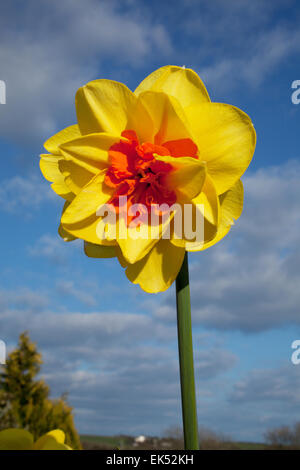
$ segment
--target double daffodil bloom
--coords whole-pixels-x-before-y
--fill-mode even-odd
[[[28,431],[24,429],[18,429],[10,428],[0,432],[0,450],[72,450],[69,446],[65,444],[65,435],[63,431],[58,429],[49,432],[41,437],[35,442],[32,434]]]
[[[58,233],[68,242],[77,238],[84,240],[85,253],[90,257],[101,258],[117,257],[129,280],[140,285],[143,290],[154,293],[166,290],[175,279],[179,271],[186,251],[201,251],[220,241],[228,232],[236,219],[241,215],[243,204],[243,188],[240,178],[247,168],[252,158],[256,142],[256,134],[250,118],[241,110],[231,105],[211,102],[207,90],[198,75],[192,70],[174,66],[165,66],[153,72],[132,92],[123,83],[107,80],[95,80],[80,88],[75,96],[78,123],[63,130],[46,141],[44,145],[49,154],[41,155],[40,167],[43,174],[52,184],[52,189],[66,200]],[[186,236],[184,230],[181,237],[177,237],[174,228],[169,227],[170,238],[163,237],[167,227],[172,225],[173,215],[163,221],[159,212],[159,222],[152,229],[151,236],[136,238],[131,235],[136,228],[131,225],[140,214],[133,211],[136,204],[142,204],[148,209],[155,205],[179,206],[190,205],[193,221],[200,210],[204,218],[203,244]],[[116,209],[117,217],[116,225],[120,224],[120,196],[126,197],[126,209],[128,217],[125,229],[126,235],[117,230],[105,238],[99,238],[99,210],[108,204]],[[150,230],[150,219],[143,219],[143,223]]]

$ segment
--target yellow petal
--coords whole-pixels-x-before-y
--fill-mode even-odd
[[[101,218],[95,214],[94,214],[89,217],[77,223],[73,224],[61,224],[63,229],[67,232],[75,237],[83,240],[97,245],[112,246],[116,245],[116,240],[110,240],[99,238],[97,231]]]
[[[126,268],[129,264],[129,263],[125,258],[123,255],[122,251],[119,246],[116,246],[115,248],[117,257],[120,264],[123,268]]]
[[[89,257],[96,258],[111,258],[116,257],[116,250],[114,246],[109,246],[97,245],[92,243],[84,242],[84,250],[85,254]]]
[[[184,208],[183,211],[184,217],[181,232],[184,236],[180,239],[174,238],[174,232],[171,240],[174,245],[179,246],[184,246],[189,251],[194,251],[202,249],[204,245],[212,241],[216,235],[220,222],[220,214],[221,214],[219,198],[217,194],[211,178],[206,174],[205,182],[199,195],[192,200],[192,212],[186,214]],[[193,240],[186,238],[184,228],[187,223],[197,235]],[[198,227],[196,227],[196,222],[198,222]]]
[[[77,238],[65,230],[61,223],[60,224],[58,228],[58,233],[62,239],[66,242],[74,241]],[[70,204],[70,202],[66,201],[63,208],[62,213],[63,213]]]
[[[73,450],[68,445],[57,442],[56,440],[50,437],[49,437],[45,443],[42,449],[39,450],[57,450],[55,451],[61,450],[66,451]]]
[[[250,163],[255,149],[256,139],[256,134],[252,123],[250,119],[244,112],[237,108],[230,105],[218,103],[205,103],[198,106],[191,106],[185,109],[185,112],[187,117],[198,147],[200,160],[207,162],[207,166],[208,172],[212,178],[218,194],[221,194],[230,189],[245,171]]]
[[[243,207],[243,186],[241,180],[238,180],[233,187],[219,197],[220,201],[220,210],[221,214],[220,221],[217,232],[212,240],[204,243],[203,247],[199,248],[190,246],[191,247],[186,247],[187,251],[197,251],[204,250],[214,245],[226,236],[234,222],[236,220],[240,217]]]
[[[220,203],[219,205],[219,200],[212,178],[207,174],[201,191],[198,196],[195,197],[192,202],[196,205],[203,205],[204,210],[203,211],[203,215],[210,223],[214,225],[218,225],[219,223],[220,210],[219,209]],[[201,208],[198,209],[201,210]]]
[[[184,247],[190,251],[198,251],[205,245],[203,244],[210,242],[216,235],[218,226],[210,223],[203,215],[203,210],[201,206],[195,204],[193,201],[189,204],[182,204],[182,212],[183,216],[181,226],[180,223],[180,218],[176,227],[173,222],[171,228],[171,243],[179,247]],[[202,204],[203,200],[199,203]]]
[[[144,258],[136,263],[128,265],[126,272],[128,279],[135,284],[139,284],[143,290],[149,293],[156,293],[164,291],[170,287],[170,286],[176,278],[184,259],[185,249],[177,247],[171,244],[169,240],[161,239]]]
[[[41,157],[40,161],[40,168],[42,173],[46,180],[50,181],[51,182],[64,182],[64,177],[62,176],[58,166],[58,162],[63,158],[61,157],[47,154],[43,154],[39,156]]]
[[[74,241],[76,238],[71,234],[66,231],[60,223],[58,230],[58,232],[62,239],[66,242]]]
[[[180,139],[189,138],[193,140],[193,136],[189,127],[189,123],[179,102],[173,97],[161,92],[146,91],[139,95],[139,99],[148,112],[152,119],[154,126],[154,143],[159,145],[165,142]]]
[[[191,157],[178,157],[178,158],[167,156],[161,156],[155,155],[155,159],[171,164],[174,169],[168,173],[165,178],[165,183],[167,188],[175,191],[178,201],[190,201],[200,193],[206,177],[206,167],[198,160]]]
[[[53,183],[51,187],[54,192],[65,199],[71,201],[74,197],[74,195],[68,186],[66,185],[64,176],[60,173],[59,164],[61,157],[53,155],[48,155],[42,154],[40,161],[40,168],[43,175],[47,180]]]
[[[109,166],[108,153],[109,148],[114,144],[120,141],[120,136],[115,136],[105,133],[95,133],[83,136],[67,142],[60,146],[60,150],[67,159],[71,159],[80,165],[86,164],[85,168],[91,171],[97,172],[101,169],[107,168]]]
[[[59,169],[65,180],[65,184],[74,195],[78,194],[82,189],[85,186],[95,177],[95,173],[87,170],[79,165],[74,161],[70,160],[63,160],[63,159],[59,161]]]
[[[33,443],[33,437],[31,433],[26,430],[22,429],[16,429],[10,428],[0,432],[0,450],[31,450]]]
[[[174,212],[172,210],[171,213],[166,213],[164,218],[160,218],[157,224],[153,223],[149,223],[151,220],[151,213],[146,224],[141,221],[141,225],[140,229],[141,237],[137,237],[137,229],[132,225],[127,226],[118,219],[116,228],[117,238],[117,242],[127,263],[135,263],[146,256],[153,247],[167,231],[174,216]]]
[[[180,103],[183,108],[193,104],[198,104],[210,101],[208,93],[203,83],[198,75],[193,70],[175,66],[164,66],[153,72],[142,81],[135,91],[135,94],[138,95],[145,91],[150,91],[163,92],[176,98]]]
[[[34,450],[73,450],[69,446],[64,443],[65,441],[65,434],[62,430],[58,429],[49,432],[38,439],[35,443],[33,447]]]
[[[62,430],[58,429],[56,429],[45,434],[38,439],[34,444],[33,449],[36,450],[56,450],[57,446],[57,444],[59,445],[64,444],[65,438],[65,434]]]
[[[104,132],[116,135],[120,135],[123,130],[128,129],[134,129],[142,140],[148,140],[148,133],[151,132],[152,122],[147,112],[137,98],[124,84],[109,80],[95,80],[82,87],[78,90],[75,98],[78,122],[82,134],[86,134]]]
[[[157,239],[152,239],[150,238],[146,240],[144,239],[133,239],[129,237],[125,240],[118,240],[123,255],[126,260],[130,263],[130,262],[134,263],[144,257],[152,248],[158,241]]]
[[[220,195],[220,202],[222,210],[222,218],[221,222],[225,225],[234,225],[234,221],[238,219],[241,215],[243,208],[243,185],[241,180],[238,180],[232,188],[226,192]]]
[[[62,130],[47,140],[44,144],[44,146],[49,153],[56,154],[60,155],[59,147],[60,145],[69,140],[75,139],[75,138],[81,136],[80,131],[78,126],[77,124],[68,127]]]
[[[75,224],[96,214],[98,208],[102,205],[108,202],[112,194],[112,190],[105,185],[104,180],[106,172],[104,169],[99,175],[95,176],[80,192],[62,214],[61,223],[66,226]],[[64,228],[68,231],[67,227]]]

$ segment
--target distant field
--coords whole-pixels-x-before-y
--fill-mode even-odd
[[[82,443],[86,443],[92,446],[101,446],[103,449],[107,448],[114,449],[119,449],[131,446],[133,442],[134,438],[130,438],[125,436],[105,436],[85,435],[81,435],[80,438]]]
[[[84,449],[95,449],[93,450],[102,449],[118,449],[122,450],[129,449],[135,450],[148,449],[182,449],[182,443],[178,445],[179,441],[174,441],[174,439],[162,438],[149,438],[148,442],[137,446],[134,445],[134,437],[130,436],[107,436],[85,435],[80,436]],[[267,444],[248,442],[236,442],[232,441],[227,443],[226,442],[214,443],[213,448],[216,449],[257,450],[262,450],[268,448]],[[211,448],[209,445],[205,444],[204,449]],[[155,446],[153,441],[155,441]]]
[[[267,448],[269,447],[266,444],[262,443],[243,442],[235,442],[236,445],[242,450],[263,450]]]

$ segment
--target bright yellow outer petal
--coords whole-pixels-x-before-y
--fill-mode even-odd
[[[252,123],[248,115],[239,109],[230,105],[219,103],[205,103],[198,106],[191,106],[185,109],[185,112],[187,117],[198,147],[200,160],[207,162],[207,166],[208,172],[212,178],[218,194],[221,194],[230,189],[246,170],[252,158],[255,149],[256,141],[256,134]]]
[[[222,216],[221,223],[225,225],[234,225],[234,221],[238,219],[241,216],[243,208],[243,198],[244,194],[242,181],[238,180],[233,187],[226,192],[220,196],[220,202],[222,210]]]
[[[136,238],[136,229],[130,224],[127,228],[124,223],[122,225],[119,218],[117,221],[117,242],[127,263],[135,263],[146,256],[154,246],[161,238],[168,228],[174,216],[174,211],[170,214],[168,214],[155,225],[154,223],[141,224],[141,230],[144,236],[140,238]]]
[[[205,181],[202,188],[201,192],[192,200],[193,204],[198,205],[204,205],[204,210],[203,215],[211,224],[215,225],[219,224],[220,211],[219,209],[220,205],[218,196],[211,177],[206,173]]]
[[[74,199],[64,212],[63,212],[61,220],[62,225],[72,225],[82,221],[95,214],[100,206],[108,202],[111,197],[113,192],[111,188],[108,188],[104,182],[106,171],[104,170],[94,177],[81,191]],[[67,227],[64,228],[68,231]]]
[[[180,103],[183,108],[193,104],[199,104],[205,102],[209,102],[210,100],[208,93],[203,83],[198,75],[193,70],[175,66],[164,66],[153,72],[142,81],[135,91],[136,95],[148,90],[159,92],[163,92],[176,98]]]
[[[45,179],[51,182],[57,182],[59,183],[64,182],[64,178],[61,173],[58,166],[58,162],[62,159],[61,155],[60,157],[48,154],[43,154],[39,156],[41,157],[40,161],[40,168],[43,175]]]
[[[152,135],[152,122],[147,112],[137,98],[124,84],[109,80],[103,80],[101,79],[90,82],[78,90],[75,99],[78,122],[82,134],[105,132],[118,135],[125,129],[134,129],[142,141],[149,140],[149,136]]]
[[[49,153],[56,154],[60,154],[59,150],[59,146],[63,143],[76,138],[80,136],[80,131],[78,126],[77,124],[68,127],[62,130],[47,140],[44,144],[44,146]]]
[[[179,102],[173,97],[161,92],[146,91],[139,95],[139,99],[148,112],[152,119],[154,126],[154,143],[159,145],[165,142],[179,139],[188,138],[194,140],[185,114]]]
[[[61,173],[64,177],[65,183],[74,195],[78,194],[83,188],[85,186],[95,177],[95,173],[87,170],[71,160],[65,160],[61,159],[58,165]]]
[[[47,433],[42,436],[34,443],[33,448],[35,450],[45,450],[47,447],[47,450],[55,450],[55,449],[58,443],[58,445],[64,444],[65,438],[65,434],[62,430],[58,429],[57,429]]]
[[[118,238],[117,241],[121,249],[123,255],[126,260],[130,263],[134,263],[142,258],[147,255],[147,254],[158,241],[161,237],[161,226],[153,227],[153,230],[158,234],[154,237],[151,231],[150,226],[147,226],[145,230],[148,235],[148,238],[135,238],[131,233],[136,231],[130,227],[125,228],[126,232],[126,237],[122,238]],[[117,222],[117,232],[120,225]]]
[[[40,161],[40,168],[43,175],[48,181],[52,182],[51,189],[60,196],[67,200],[71,201],[75,197],[70,188],[65,182],[65,178],[61,173],[59,167],[59,163],[62,159],[61,157],[47,154],[42,154]]]
[[[172,223],[171,238],[171,243],[178,247],[193,248],[194,251],[199,250],[204,244],[209,242],[216,236],[217,230],[217,225],[211,224],[203,215],[203,211],[201,205],[200,207],[192,202],[187,204],[182,204],[182,212],[183,216],[181,230],[179,224],[180,233],[178,233],[178,229]],[[187,239],[186,229],[188,232],[192,231],[194,235],[192,239],[190,238],[191,232]],[[196,222],[201,223],[197,228]],[[191,209],[191,211],[187,210],[185,209]]]
[[[120,141],[120,135],[115,136],[107,133],[95,133],[93,134],[88,134],[67,142],[61,145],[60,148],[65,158],[70,159],[70,158],[79,164],[84,163],[88,164],[87,170],[90,167],[94,167],[96,171],[109,167],[108,152],[109,148],[114,144]],[[125,141],[128,139],[121,139]]]
[[[108,168],[109,162],[108,150],[115,143],[120,141],[120,137],[102,133],[97,133],[80,137],[61,145],[60,149],[65,158],[59,161],[59,170],[65,178],[65,182],[74,194],[78,194],[85,185],[102,169]]]
[[[201,251],[206,249],[214,245],[226,236],[234,222],[236,220],[240,217],[243,207],[243,188],[242,181],[238,180],[233,187],[219,197],[220,201],[220,209],[221,213],[220,222],[217,232],[215,236],[211,241],[204,243],[203,247],[197,250],[197,247],[193,248],[192,246],[186,247],[187,251]]]
[[[70,242],[75,240],[76,238],[76,237],[66,231],[60,223],[58,230],[58,232],[62,239],[66,242]]]
[[[51,185],[51,189],[58,195],[66,200],[70,202],[73,200],[74,196],[74,194],[66,184],[56,183],[54,183]]]
[[[84,242],[84,250],[85,254],[89,257],[96,258],[111,258],[116,257],[116,248],[113,246],[108,246],[98,245],[86,242]]]
[[[170,287],[170,286],[176,278],[182,264],[185,252],[184,248],[175,247],[169,240],[161,239],[144,258],[136,263],[128,265],[126,272],[128,279],[135,284],[139,284],[143,290],[149,293],[156,293],[164,291]]]
[[[200,230],[203,230],[200,242],[195,240],[189,240],[183,236],[181,240],[173,237],[172,235],[171,242],[176,246],[184,246],[189,251],[195,251],[201,248],[206,244],[210,242],[215,238],[220,224],[220,214],[221,214],[219,198],[217,194],[211,178],[206,174],[205,182],[200,193],[191,202],[193,206],[192,217],[193,225],[192,223],[193,230],[196,230],[196,215],[199,210],[200,214],[199,221],[202,224]],[[185,210],[183,207],[182,211],[184,215],[182,229],[182,233],[184,236],[184,224],[189,222],[188,221],[185,214]],[[197,236],[200,236],[199,231]]]
[[[94,244],[99,245],[110,246],[114,246],[117,244],[116,240],[112,240],[102,239],[98,237],[97,233],[97,229],[102,218],[94,214],[89,217],[77,223],[73,224],[62,224],[62,228],[67,232],[75,237]]]
[[[75,240],[77,238],[65,230],[61,223],[60,224],[58,228],[58,233],[62,239],[66,242],[70,242]],[[64,212],[70,204],[70,202],[66,201],[63,208],[62,213],[63,214]]]
[[[33,443],[33,438],[32,434],[28,431],[23,429],[16,429],[10,428],[0,432],[0,450],[31,450]]]
[[[168,173],[165,178],[165,183],[167,188],[175,191],[178,202],[185,201],[190,201],[197,196],[201,192],[206,176],[206,169],[200,161],[191,157],[182,157],[176,158],[168,156],[161,156],[155,155],[155,159],[171,164],[174,169]]]

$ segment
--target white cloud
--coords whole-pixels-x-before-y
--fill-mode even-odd
[[[238,417],[242,409],[247,409],[247,414],[256,420],[256,423],[250,423],[250,427],[257,428],[257,434],[263,436],[266,431],[278,426],[287,425],[293,425],[298,420],[296,411],[299,407],[300,401],[299,396],[300,378],[298,366],[293,365],[290,361],[273,368],[269,368],[253,369],[235,383],[229,395],[228,406],[235,409],[235,419],[238,424]],[[247,422],[250,418],[245,417]]]
[[[82,2],[74,2],[70,0],[43,2],[39,4],[34,0],[30,0],[21,6],[17,14],[22,21],[15,25],[16,11],[14,5],[7,5],[1,15],[0,49],[1,79],[5,80],[7,87],[7,104],[0,107],[1,125],[1,136],[25,143],[34,140],[40,143],[56,130],[58,123],[72,124],[71,120],[75,121],[74,106],[74,98],[77,88],[91,79],[99,78],[99,68],[107,78],[105,62],[109,62],[110,66],[123,67],[124,77],[119,74],[119,80],[126,79],[126,68],[139,66],[153,53],[168,53],[171,47],[168,35],[163,25],[149,18],[136,8],[128,6],[124,11],[117,2],[89,0]]]
[[[195,0],[186,0],[183,4],[181,15],[182,19],[178,26],[186,37],[190,38],[191,47],[186,50],[187,58],[185,62],[190,62],[199,73],[210,89],[216,88],[219,92],[239,86],[256,87],[271,76],[278,66],[286,60],[299,52],[299,19],[295,16],[289,15],[294,4],[294,0],[278,0],[271,2],[264,0],[221,1],[223,0],[205,1],[200,4]]]
[[[262,402],[269,405],[272,409],[276,407],[276,403],[280,407],[283,402],[288,403],[290,409],[300,405],[299,389],[300,385],[300,377],[298,367],[290,363],[274,369],[259,369],[253,370],[244,378],[235,383],[231,395],[231,400],[235,402],[248,403],[255,403],[256,405]]]
[[[55,200],[56,199],[53,192],[48,184],[47,184],[40,178],[34,174],[29,174],[25,176],[18,175],[1,181],[0,192],[0,210],[6,212],[22,214],[26,218],[31,217],[31,211],[34,209],[38,209],[42,203]]]
[[[58,234],[55,236],[47,234],[44,234],[36,241],[34,245],[28,247],[28,252],[31,256],[40,257],[44,257],[56,264],[63,265],[67,264],[67,257],[72,255],[74,249],[78,249],[80,244],[81,246],[83,241],[76,240],[67,244],[70,246],[68,247],[73,249],[66,250],[66,242],[63,241]]]
[[[27,312],[36,312],[45,310],[49,303],[49,299],[46,292],[36,292],[26,287],[17,288],[17,287],[13,290],[8,290],[0,289],[0,306],[2,310],[9,308],[12,308],[24,310]]]
[[[251,87],[258,86],[266,79],[271,76],[272,72],[285,60],[300,50],[300,35],[299,30],[290,29],[287,25],[268,31],[264,31],[257,34],[251,46],[247,51],[242,51],[237,57],[229,54],[219,60],[208,66],[200,68],[200,74],[203,79],[208,85],[213,87],[218,85],[218,88],[232,88],[238,84],[244,83]]]
[[[86,282],[79,286],[75,285],[74,281],[70,280],[65,280],[63,279],[56,282],[56,287],[58,294],[64,297],[69,296],[80,301],[83,304],[87,306],[95,306],[97,303],[95,296],[95,292],[93,290],[92,286],[88,285]]]

